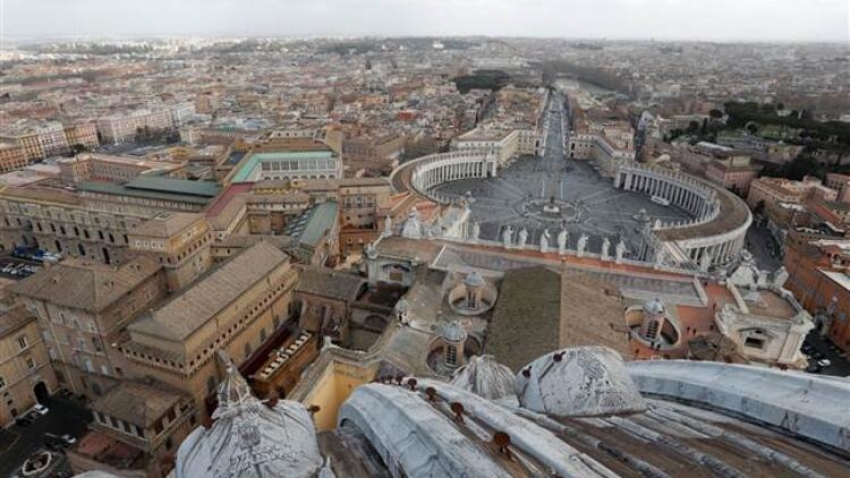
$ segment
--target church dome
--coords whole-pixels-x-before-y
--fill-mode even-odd
[[[214,421],[210,428],[200,427],[193,431],[181,445],[177,453],[176,478],[191,478],[205,476],[249,477],[253,478],[272,477],[304,478],[314,477],[324,464],[319,451],[311,416],[300,403],[284,400],[273,403],[263,403],[253,395],[248,384],[231,363],[227,367],[227,376],[218,389],[218,407],[212,417]]]
[[[666,312],[663,303],[657,298],[652,299],[648,300],[644,303],[643,308],[646,313],[652,315],[662,315]]]
[[[595,346],[568,349],[543,356],[523,368],[517,376],[517,392],[520,404],[524,408],[537,412],[560,417],[577,416],[587,416],[642,411],[647,407],[636,386],[628,374],[619,354],[610,348]]]
[[[516,379],[510,368],[497,362],[493,355],[483,355],[481,356],[474,356],[463,366],[455,372],[451,381],[452,386],[469,391],[487,399],[494,400],[510,397],[516,397]]]
[[[467,338],[467,332],[457,321],[453,321],[443,327],[442,332],[442,338],[447,341],[456,343],[465,342]]]
[[[471,273],[467,274],[465,278],[464,283],[467,287],[479,287],[483,286],[485,282],[482,276],[477,271],[473,270]]]

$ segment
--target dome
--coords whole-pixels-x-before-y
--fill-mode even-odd
[[[485,282],[482,276],[477,271],[473,270],[471,273],[467,274],[465,278],[464,283],[467,287],[479,287],[484,286]]]
[[[442,328],[442,338],[449,342],[465,342],[467,337],[467,332],[457,321],[453,321]]]
[[[493,355],[483,355],[481,356],[474,356],[463,366],[455,372],[451,381],[452,386],[469,391],[489,400],[496,400],[509,397],[516,397],[516,379],[510,368],[497,362]]]
[[[324,464],[319,451],[316,436],[311,417],[302,404],[282,399],[274,403],[263,403],[252,394],[249,385],[230,362],[228,366],[226,378],[219,387],[218,393],[219,405],[212,417],[214,421],[210,428],[200,427],[194,430],[181,445],[177,453],[176,478],[192,478],[200,476],[250,477],[254,478],[283,476],[297,478],[314,477]]]
[[[642,411],[647,407],[636,386],[626,371],[622,359],[619,354],[610,348],[595,346],[568,349],[543,356],[525,367],[517,376],[517,393],[521,407],[537,412],[560,417],[577,416],[587,416]]]
[[[397,301],[394,307],[394,312],[398,315],[402,315],[409,312],[410,308],[409,302],[406,299],[402,298]]]
[[[662,315],[666,312],[663,304],[658,298],[654,298],[646,301],[643,306],[644,311],[648,314],[653,315]]]

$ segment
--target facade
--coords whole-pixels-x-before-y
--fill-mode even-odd
[[[165,276],[161,266],[150,259],[141,257],[133,259],[118,267],[67,259],[11,286],[9,290],[22,299],[27,311],[36,317],[60,385],[76,393],[98,397],[104,394],[123,378],[132,374],[122,354],[114,346],[127,325],[167,294]]]
[[[376,239],[383,229],[385,217],[390,213],[391,205],[391,188],[389,182],[382,178],[352,178],[339,180],[339,243],[342,256],[361,251],[365,245]]]
[[[96,154],[82,154],[72,158],[67,158],[56,161],[60,169],[60,179],[74,184],[92,181],[112,182],[117,183],[130,181],[141,175],[169,176],[180,177],[184,175],[185,164],[150,161],[137,158]]]
[[[243,251],[206,275],[159,307],[147,313],[128,327],[130,339],[120,345],[120,349],[138,375],[148,376],[190,396],[199,410],[211,411],[210,404],[204,402],[216,389],[219,380],[214,359],[216,350],[224,350],[241,364],[249,359],[283,323],[288,317],[297,274],[292,268],[287,255],[268,243],[260,242]]]
[[[850,241],[843,239],[823,240],[792,242],[787,245],[784,260],[784,265],[790,276],[786,286],[799,300],[802,305],[813,317],[819,333],[828,338],[837,346],[846,352],[850,352],[850,283],[847,272],[850,267]]]
[[[64,129],[68,144],[72,147],[79,145],[89,149],[98,147],[100,144],[97,132],[97,125],[93,122],[82,122],[70,126],[66,126]]]
[[[745,197],[749,191],[750,183],[758,177],[761,167],[753,164],[748,156],[734,156],[727,159],[718,160],[714,160],[708,163],[705,173],[705,177],[710,181]]]
[[[168,109],[162,109],[152,110],[144,109],[125,113],[116,113],[97,120],[97,128],[103,143],[116,144],[132,140],[142,130],[158,131],[173,128],[174,126],[172,111]]]
[[[806,177],[801,181],[794,181],[782,178],[763,177],[753,181],[747,197],[747,204],[752,208],[756,208],[761,202],[768,206],[779,202],[794,203],[800,203],[808,197],[816,198],[825,201],[836,201],[838,192],[821,184],[819,179],[812,177]]]
[[[9,132],[5,134],[0,134],[0,138],[14,143],[22,148],[28,162],[65,153],[69,151],[69,144],[62,124],[54,121],[30,125],[26,125],[14,131]]]
[[[26,311],[23,306],[17,306],[0,314],[0,427],[4,427],[20,415],[24,414],[33,406],[58,389],[56,377],[51,366],[48,351],[35,317]]]
[[[229,175],[227,181],[235,183],[246,182],[254,182],[264,180],[297,179],[328,179],[341,178],[343,169],[342,158],[328,147],[318,150],[263,152],[257,152],[247,155],[234,170],[233,174]]]
[[[169,290],[176,291],[183,289],[211,267],[212,261],[210,246],[213,240],[213,234],[203,215],[194,213],[179,213],[165,212],[157,215],[137,227],[128,233],[128,243],[131,253],[147,256],[164,266]]]
[[[614,175],[618,167],[635,159],[634,132],[627,122],[595,122],[584,124],[575,131],[570,133],[568,148],[566,152],[570,158],[582,160],[593,160],[603,174],[610,176]]]
[[[29,163],[29,162],[23,148],[18,144],[7,142],[2,142],[0,145],[0,172],[5,172],[14,171],[26,167]]]

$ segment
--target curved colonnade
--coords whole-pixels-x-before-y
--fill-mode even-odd
[[[752,215],[744,202],[730,191],[684,173],[631,163],[619,167],[614,177],[614,187],[662,198],[693,215],[694,219],[682,222],[656,222],[650,231],[648,257],[654,252],[656,264],[661,262],[657,254],[665,255],[664,261],[677,264],[694,263],[703,266],[724,264],[737,257],[744,246],[746,232],[752,222]],[[493,155],[481,150],[470,150],[434,154],[408,162],[393,171],[391,181],[396,191],[410,191],[441,204],[449,204],[451,199],[434,192],[434,187],[447,182],[464,179],[493,177],[497,175],[497,163]]]
[[[657,223],[652,231],[655,248],[663,250],[677,262],[692,261],[698,264],[724,264],[738,256],[745,244],[745,235],[752,222],[752,216],[747,205],[730,191],[682,172],[650,167],[638,164],[630,164],[620,167],[614,179],[614,187],[662,198],[674,205],[687,211],[694,216],[693,220],[676,223]]]

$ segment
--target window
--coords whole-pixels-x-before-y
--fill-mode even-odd
[[[744,342],[745,347],[757,349],[763,349],[765,344],[765,340],[760,338],[754,337],[747,337]]]
[[[28,347],[28,342],[26,336],[21,336],[17,339],[20,349],[24,349]]]
[[[35,369],[37,366],[37,365],[33,358],[29,357],[27,357],[26,360],[27,367],[31,370]]]
[[[1,375],[0,377],[0,388],[3,388],[5,385],[5,380]]]

